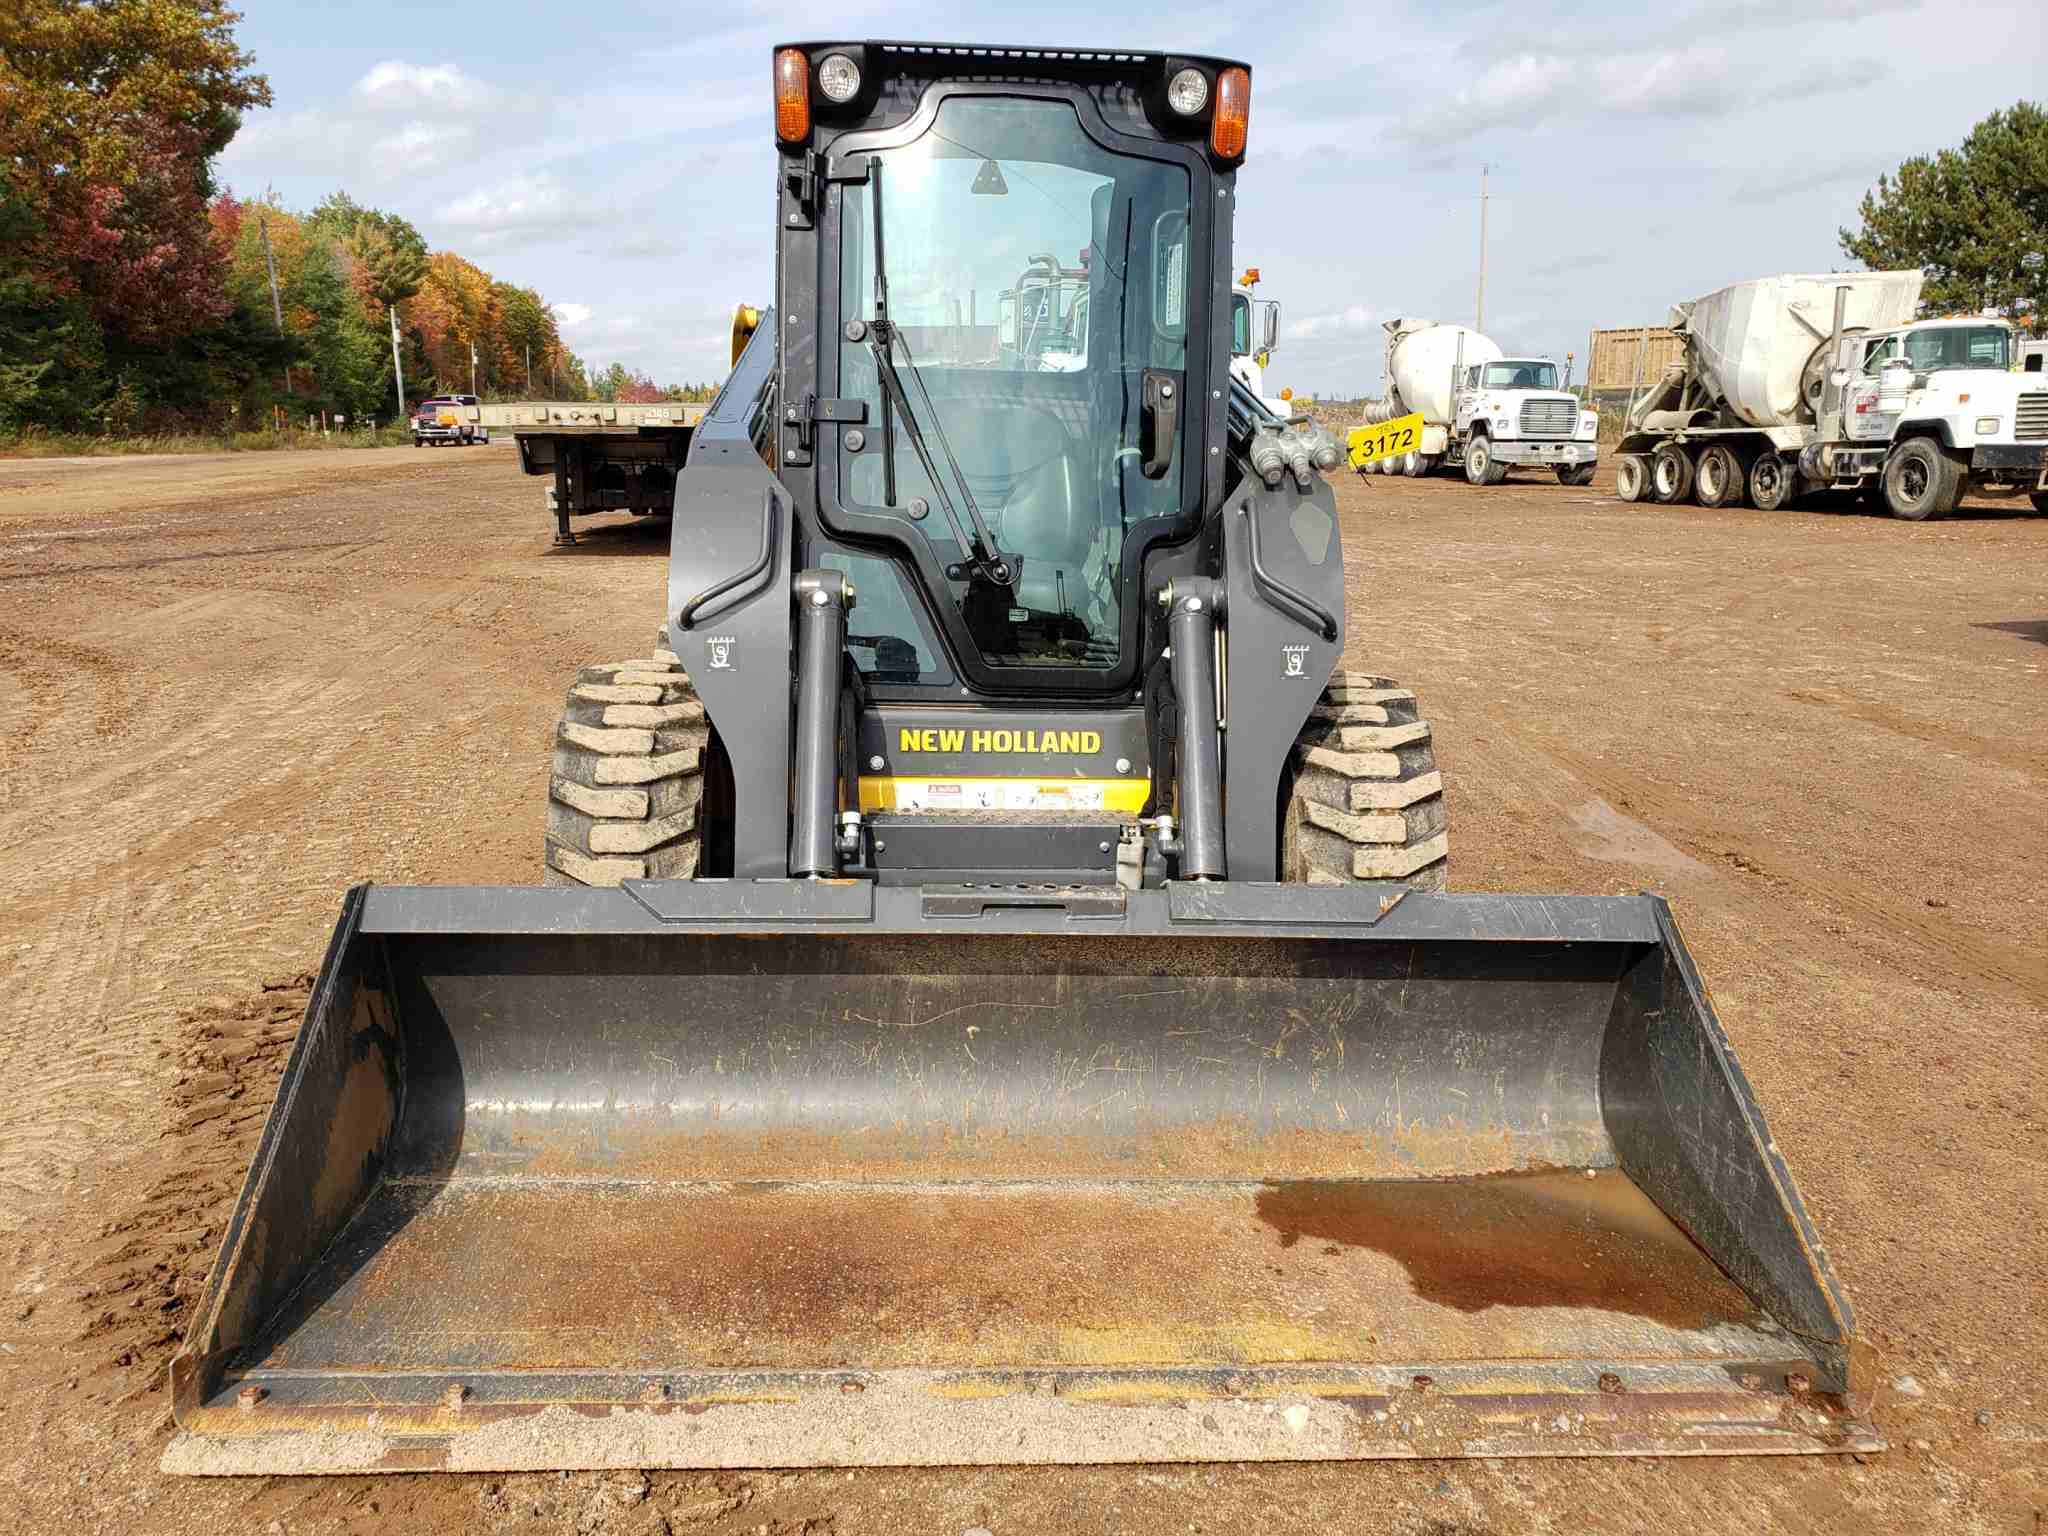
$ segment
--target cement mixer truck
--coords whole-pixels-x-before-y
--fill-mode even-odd
[[[1910,271],[1785,275],[1738,283],[1672,309],[1672,323],[1683,339],[1683,358],[1631,409],[1616,475],[1620,499],[1777,509],[1816,489],[1858,492],[1903,520],[1947,516],[1970,484],[2028,493],[2036,510],[2048,511],[2048,385],[2017,369],[2018,339],[2006,321],[1978,317],[1916,321],[1923,274]]]
[[[1498,485],[1511,467],[1549,466],[1564,485],[1583,486],[1592,480],[1598,457],[1598,419],[1569,392],[1569,374],[1548,357],[1508,357],[1490,338],[1462,326],[1401,317],[1387,323],[1386,397],[1366,403],[1366,427],[1416,413],[1424,419],[1418,445],[1403,456],[1360,464],[1361,473],[1427,474],[1444,463],[1463,467],[1468,483]]]

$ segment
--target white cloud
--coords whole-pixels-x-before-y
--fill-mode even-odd
[[[1369,333],[1377,329],[1377,318],[1374,311],[1363,305],[1353,305],[1337,311],[1315,314],[1289,321],[1284,327],[1284,339],[1296,341],[1310,341]]]
[[[400,60],[386,60],[375,65],[355,83],[351,94],[358,101],[380,111],[413,112],[427,106],[444,112],[468,113],[483,110],[495,104],[501,93],[452,64],[428,66]]]
[[[590,305],[573,302],[561,302],[551,306],[559,326],[564,330],[572,330],[582,327],[590,321],[594,312]]]
[[[453,64],[424,65],[396,59],[379,62],[358,78],[340,100],[322,109],[258,115],[242,130],[222,159],[229,181],[251,180],[250,171],[267,181],[276,169],[336,179],[355,192],[370,192],[469,167],[483,159],[523,147],[543,136],[552,117],[549,99],[544,91],[502,86],[481,80]]]
[[[602,214],[573,197],[567,188],[551,177],[543,174],[506,179],[472,190],[442,205],[435,214],[435,227],[486,242],[525,240],[571,231],[602,220]]]

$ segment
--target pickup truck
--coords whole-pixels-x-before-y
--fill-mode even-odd
[[[413,443],[415,447],[448,443],[461,445],[489,443],[489,428],[479,420],[479,401],[475,395],[442,395],[423,400],[415,409],[411,421]]]

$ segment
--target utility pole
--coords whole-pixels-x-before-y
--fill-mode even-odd
[[[473,397],[476,393],[476,371],[478,359],[473,340],[469,344],[471,384],[470,393]]]
[[[406,401],[400,352],[400,334],[395,299],[387,307],[389,319],[398,408],[397,421],[402,427],[406,414]]]
[[[525,346],[526,393],[530,399],[532,395],[531,345],[529,341]]]
[[[1482,163],[1479,236],[1479,259],[1476,310],[1474,330],[1483,334],[1487,255],[1488,177],[1488,167]]]
[[[267,217],[259,213],[259,232],[265,257],[275,325],[281,340],[285,335],[273,252],[267,228]],[[284,389],[288,396],[291,389],[290,366],[287,362],[285,369]]]

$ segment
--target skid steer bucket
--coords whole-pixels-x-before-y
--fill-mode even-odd
[[[601,890],[359,888],[349,896],[278,1099],[172,1380],[178,1425],[166,1468],[194,1473],[1848,1451],[1876,1448],[1849,1310],[1664,904],[1653,898],[1539,898],[1226,884],[1136,892],[705,880]]]

